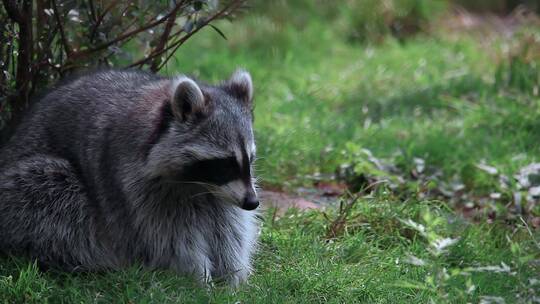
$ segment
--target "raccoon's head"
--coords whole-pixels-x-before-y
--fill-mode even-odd
[[[247,71],[238,70],[228,80],[217,86],[205,85],[183,76],[171,80],[168,100],[164,102],[160,119],[157,128],[159,134],[148,153],[147,167],[151,175],[178,184],[179,187],[186,186],[201,190],[194,195],[213,195],[247,210],[257,209],[259,203],[254,184],[253,165],[256,149],[252,127],[253,117],[252,111],[253,90],[251,76]]]

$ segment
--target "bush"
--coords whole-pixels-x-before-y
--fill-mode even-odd
[[[20,118],[22,112],[27,108],[34,93],[62,76],[90,66],[109,66],[145,68],[155,72],[161,69],[184,42],[205,26],[210,26],[223,36],[222,32],[210,23],[215,20],[223,18],[232,18],[237,11],[244,6],[245,0],[225,0],[220,6],[216,0],[135,1],[29,0],[18,1],[12,0],[3,0],[0,9],[0,128],[5,128],[7,120],[12,119],[9,130],[5,131],[0,142],[5,141]]]

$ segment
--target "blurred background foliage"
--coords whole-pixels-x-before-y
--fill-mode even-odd
[[[432,31],[433,22],[452,11],[457,10],[463,10],[485,14],[506,15],[520,7],[532,12],[540,12],[540,2],[533,0],[485,0],[477,1],[455,0],[347,0],[337,2],[328,0],[267,1],[255,0],[252,5],[255,11],[271,18],[277,23],[291,23],[297,26],[302,26],[311,20],[322,18],[328,22],[337,24],[335,35],[343,35],[354,42],[375,43],[383,41],[385,37],[392,36],[402,39],[415,34]]]

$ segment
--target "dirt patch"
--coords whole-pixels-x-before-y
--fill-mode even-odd
[[[275,207],[282,211],[286,210],[290,208],[295,208],[303,210],[308,209],[320,209],[321,205],[309,200],[293,194],[289,194],[281,192],[275,191],[262,191],[260,194],[260,198],[262,202],[262,207],[265,208]]]

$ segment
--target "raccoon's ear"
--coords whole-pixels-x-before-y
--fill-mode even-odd
[[[186,121],[192,117],[202,117],[206,112],[207,108],[204,96],[199,86],[192,79],[182,76],[175,79],[173,83],[171,95],[171,106],[172,112],[176,118],[182,121]]]
[[[246,104],[251,104],[253,97],[253,88],[252,79],[249,73],[242,69],[237,69],[232,75],[228,82],[228,86],[231,93],[242,101]]]

